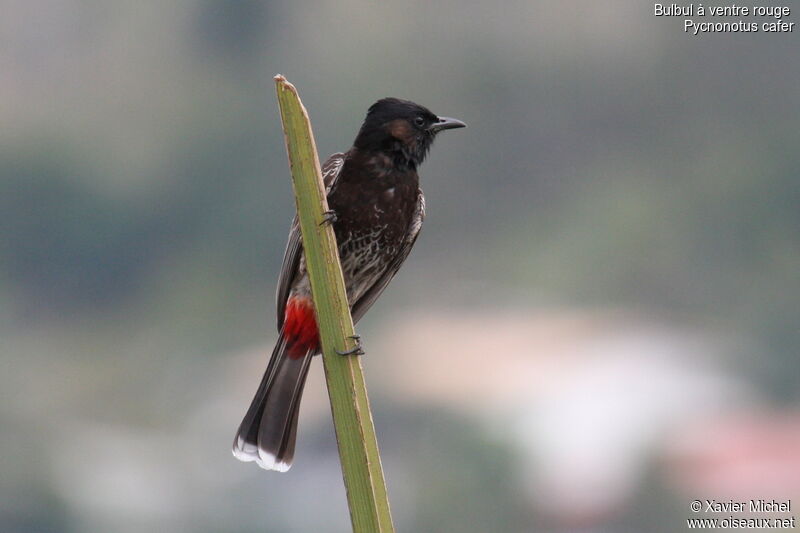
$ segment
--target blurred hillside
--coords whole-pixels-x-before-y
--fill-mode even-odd
[[[398,527],[410,531],[512,531],[609,530],[683,531],[688,496],[660,468],[659,450],[671,450],[663,434],[694,421],[687,406],[666,401],[685,392],[680,385],[703,369],[690,397],[713,413],[728,401],[759,413],[798,410],[800,369],[800,128],[800,62],[796,34],[685,35],[678,21],[653,18],[651,5],[628,1],[581,3],[511,1],[502,7],[454,2],[370,5],[359,2],[190,0],[165,3],[0,0],[0,358],[1,530],[12,532],[55,531],[346,531],[348,520],[320,382],[306,402],[296,466],[288,476],[271,476],[230,459],[228,445],[264,364],[274,333],[272,295],[293,205],[271,76],[280,72],[297,86],[311,114],[321,155],[348,148],[369,104],[384,95],[409,98],[471,126],[440,139],[422,170],[429,217],[411,260],[360,328],[365,337],[377,420]],[[594,438],[615,431],[604,417],[625,416],[630,399],[648,406],[628,429],[642,460],[628,462],[616,496],[574,518],[549,499],[560,473],[541,469],[567,441],[587,437],[556,429],[575,421],[598,373],[610,408],[596,412]],[[426,361],[390,349],[404,342],[444,362],[435,372],[457,388],[483,367],[479,363],[448,374],[475,345],[484,347],[487,363],[501,358],[525,385],[551,369],[574,396],[509,394],[502,378],[486,387],[492,408],[484,412],[469,398],[432,393],[418,378]],[[564,349],[584,366],[561,366],[546,333],[563,315],[584,317],[564,330],[562,346],[583,346],[586,323],[624,343]],[[512,402],[523,402],[522,427],[502,432],[491,423],[515,413]],[[671,517],[654,526],[633,509]],[[676,379],[648,392],[647,383],[664,374]],[[565,492],[589,479],[571,472]],[[417,395],[431,400],[422,406],[402,402]],[[552,431],[553,443],[531,438]],[[629,397],[630,382],[645,388]]]

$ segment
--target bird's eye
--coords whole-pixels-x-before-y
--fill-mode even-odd
[[[425,124],[425,118],[421,116],[417,116],[416,118],[415,116],[414,122],[416,125],[421,127],[422,126]]]

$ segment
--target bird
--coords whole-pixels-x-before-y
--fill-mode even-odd
[[[424,106],[397,98],[383,98],[371,105],[350,149],[330,156],[321,167],[329,209],[322,223],[332,224],[353,320],[356,324],[375,302],[395,275],[416,242],[425,214],[425,199],[419,184],[418,168],[424,160],[437,134],[444,130],[466,127],[465,123],[457,119],[437,116]],[[233,454],[237,459],[247,462],[255,461],[263,469],[286,472],[293,463],[300,402],[311,359],[320,352],[320,342],[298,219],[296,215],[291,226],[278,281],[276,300],[278,339],[255,396],[241,423],[233,443]],[[356,348],[339,354],[344,356],[363,355],[360,339],[356,334]]]

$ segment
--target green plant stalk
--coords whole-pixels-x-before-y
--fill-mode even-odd
[[[325,372],[350,512],[354,533],[394,533],[376,437],[359,356],[340,356],[334,350],[346,351],[354,347],[354,328],[347,298],[334,232],[329,224],[322,224],[323,214],[328,208],[317,151],[308,115],[294,86],[279,74],[275,81],[290,166],[306,261],[320,334]]]

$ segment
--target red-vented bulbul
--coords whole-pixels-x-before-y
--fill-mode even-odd
[[[423,222],[425,205],[417,171],[438,132],[448,129],[464,127],[464,123],[455,119],[437,116],[424,107],[412,102],[386,97],[372,105],[350,151],[333,155],[321,166],[329,207],[327,218],[333,225],[353,319],[356,323],[379,297],[410,252]],[[279,337],[257,392],[240,426],[233,445],[233,454],[242,461],[253,461],[267,470],[286,471],[291,465],[294,453],[299,406],[303,388],[312,356],[320,351],[319,336],[305,263],[299,225],[296,216],[291,227],[276,294]]]

